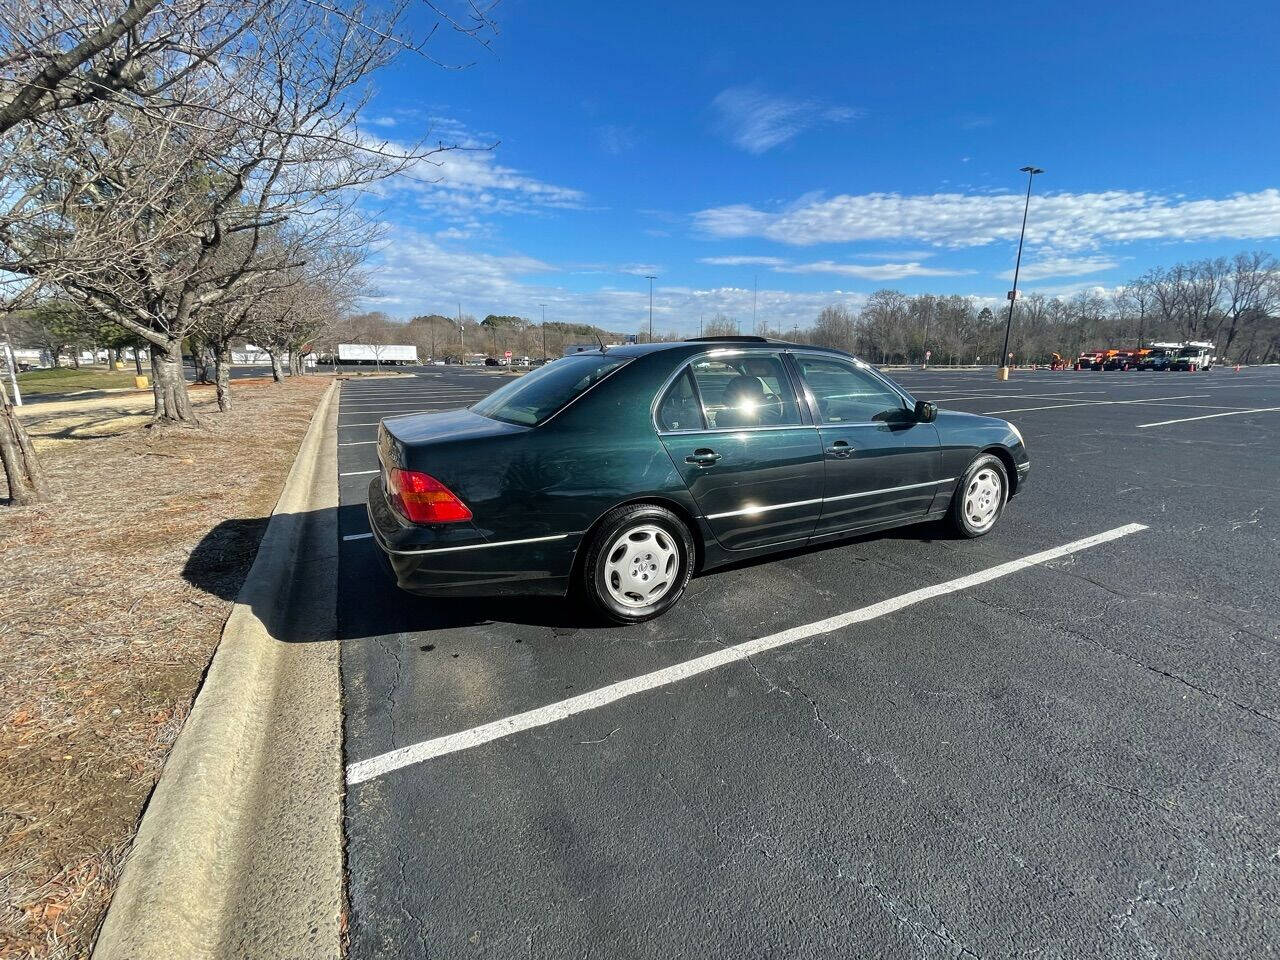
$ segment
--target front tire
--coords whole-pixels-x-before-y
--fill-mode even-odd
[[[976,538],[985,535],[996,527],[1008,499],[1009,481],[1004,463],[996,455],[984,454],[976,458],[966,471],[955,491],[947,519],[950,526],[958,534],[967,538]]]
[[[695,550],[692,535],[680,518],[669,509],[653,504],[632,504],[616,508],[605,515],[592,538],[581,568],[579,585],[590,606],[612,622],[622,624],[640,623],[660,616],[677,602],[691,578]]]

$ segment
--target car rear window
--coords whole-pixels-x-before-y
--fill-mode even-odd
[[[472,411],[489,418],[521,425],[533,426],[542,423],[611,372],[627,362],[627,357],[583,353],[558,359],[503,386],[473,406]]]

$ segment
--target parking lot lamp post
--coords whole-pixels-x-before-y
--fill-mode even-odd
[[[656,278],[654,275],[645,275],[649,282],[649,342],[654,342],[653,325],[653,283]]]
[[[542,310],[541,338],[542,340],[542,358],[545,360],[547,356],[546,349],[546,304],[542,303],[540,306]]]
[[[1009,361],[1008,352],[1011,327],[1017,295],[1017,287],[1030,198],[1032,186],[1032,180],[1035,175],[1043,173],[1043,169],[1028,165],[1021,168],[1021,172],[1028,173],[1028,180],[1024,212],[1014,272],[1013,287],[1008,293],[1009,307],[998,379],[1003,381],[1009,378]]]

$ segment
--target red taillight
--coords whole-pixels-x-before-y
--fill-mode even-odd
[[[408,520],[414,523],[424,524],[466,521],[473,517],[468,507],[440,481],[425,473],[394,468],[389,471],[387,485],[390,500]]]

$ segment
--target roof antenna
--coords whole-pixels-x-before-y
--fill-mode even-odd
[[[597,340],[601,351],[603,353],[607,352],[607,348],[602,339],[600,335],[598,330],[593,329],[593,334]]]

